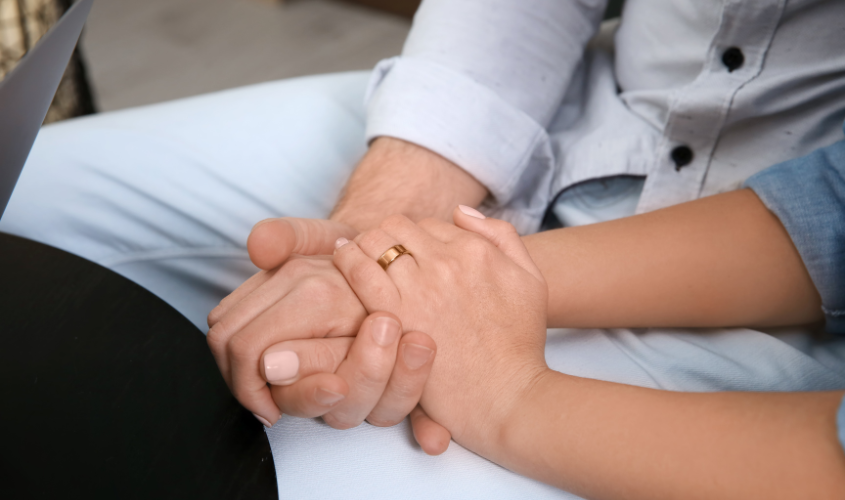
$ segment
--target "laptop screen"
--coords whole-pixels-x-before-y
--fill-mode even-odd
[[[91,8],[93,0],[78,0],[23,58],[14,69],[0,84],[0,218],[5,209],[66,68]]]

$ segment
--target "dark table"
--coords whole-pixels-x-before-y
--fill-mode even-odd
[[[0,486],[0,499],[50,498],[98,498],[263,499],[277,498],[276,478],[270,447],[262,426],[229,394],[202,335],[188,320],[148,291],[107,269],[55,248],[0,233]]]

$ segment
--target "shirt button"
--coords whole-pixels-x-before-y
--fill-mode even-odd
[[[693,158],[693,152],[688,146],[682,145],[676,147],[672,150],[670,155],[672,160],[676,166],[676,171],[680,171],[680,169],[687,165],[691,163]]]
[[[722,60],[723,64],[727,67],[728,71],[731,72],[741,67],[744,63],[744,55],[740,49],[736,47],[730,47],[724,52],[722,56]]]

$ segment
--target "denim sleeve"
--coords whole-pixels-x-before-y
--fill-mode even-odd
[[[845,398],[843,398],[838,410],[836,419],[837,427],[837,432],[840,443],[845,451]]]
[[[815,151],[809,155],[773,166],[753,176],[746,181],[745,186],[751,188],[781,221],[792,239],[822,299],[822,306],[826,321],[826,330],[832,333],[845,334],[845,139],[828,147]]]

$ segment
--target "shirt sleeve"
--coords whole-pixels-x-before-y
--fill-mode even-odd
[[[519,191],[530,188],[524,177],[540,181],[543,176],[525,172],[534,156],[550,155],[546,128],[556,113],[572,76],[581,60],[585,46],[597,29],[608,0],[425,0],[418,11],[401,56],[383,61],[376,67],[367,97],[368,109],[367,140],[386,135],[419,144],[456,163],[487,187],[498,203],[506,203]]]
[[[782,222],[793,241],[822,299],[822,306],[826,321],[826,328],[830,333],[845,334],[845,139],[806,156],[773,166],[749,178],[745,183]]]

